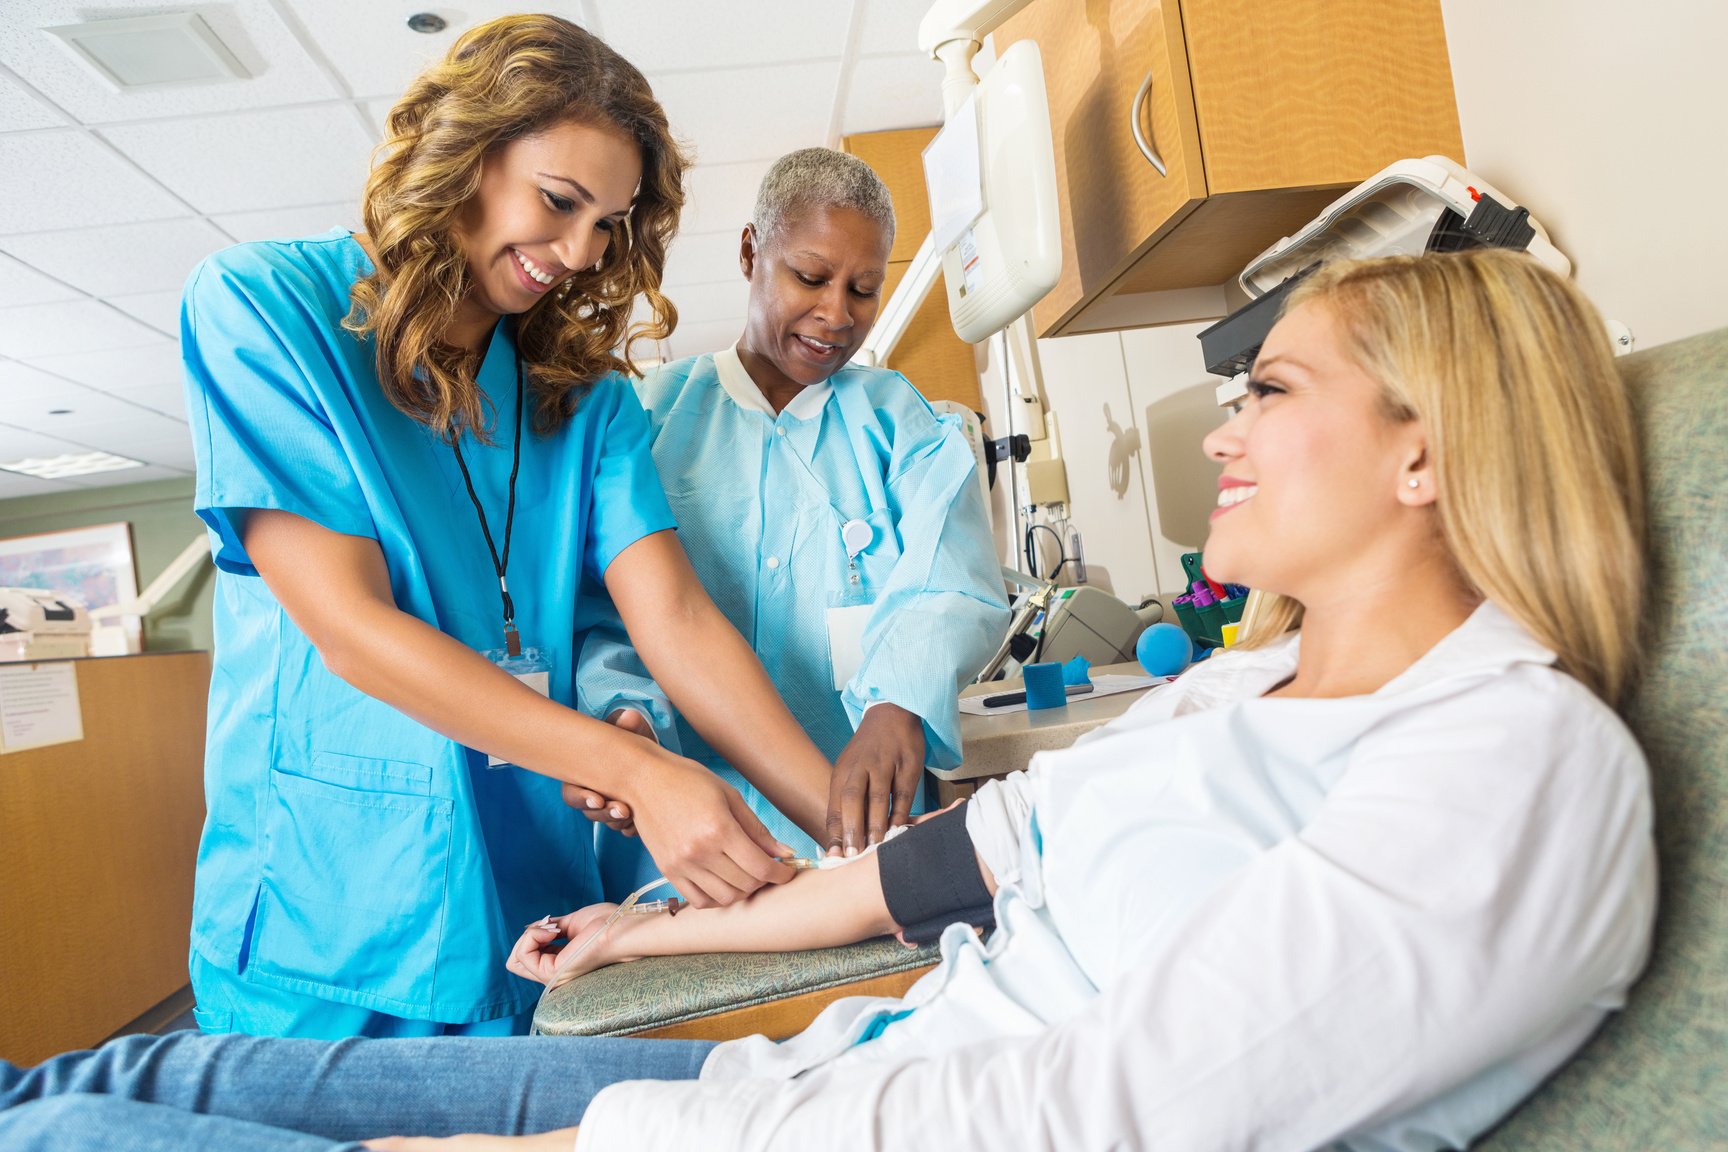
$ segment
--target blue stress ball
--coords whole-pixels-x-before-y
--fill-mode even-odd
[[[1136,657],[1147,673],[1154,676],[1170,676],[1178,674],[1190,663],[1193,655],[1192,643],[1184,630],[1177,623],[1161,622],[1148,626],[1136,642]]]

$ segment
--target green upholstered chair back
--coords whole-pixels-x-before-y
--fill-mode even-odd
[[[1652,962],[1626,1005],[1583,1052],[1477,1148],[1501,1152],[1680,1152],[1728,1149],[1728,329],[1640,352],[1621,361],[1639,423],[1649,493],[1652,572],[1645,676],[1625,715],[1645,749],[1651,766],[1661,867],[1661,905]]]

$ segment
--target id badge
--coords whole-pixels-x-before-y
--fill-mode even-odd
[[[537,647],[523,647],[519,655],[511,656],[505,648],[490,649],[481,652],[487,659],[545,698],[549,698],[551,664]],[[488,768],[510,767],[509,762],[488,754]]]
[[[873,608],[871,604],[827,608],[826,618],[835,691],[843,690],[860,669],[863,655],[863,634]]]

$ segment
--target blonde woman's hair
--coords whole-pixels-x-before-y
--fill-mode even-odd
[[[1436,508],[1442,540],[1465,580],[1558,655],[1560,666],[1610,703],[1619,701],[1635,677],[1644,575],[1644,496],[1632,416],[1602,320],[1580,289],[1525,255],[1503,250],[1476,251],[1327,264],[1291,292],[1284,309],[1321,304],[1335,320],[1346,355],[1381,385],[1388,419],[1423,421],[1437,493]],[[1262,643],[1300,623],[1300,604],[1274,596],[1258,615],[1249,643]]]
[[[512,15],[477,26],[459,38],[444,59],[420,74],[393,108],[364,193],[363,218],[377,254],[377,270],[355,283],[346,329],[375,339],[377,374],[394,406],[451,441],[465,429],[487,438],[485,398],[475,379],[480,357],[442,342],[444,334],[471,285],[467,261],[454,235],[459,215],[479,189],[483,159],[503,144],[570,122],[615,130],[640,146],[643,176],[627,217],[595,269],[581,269],[514,321],[514,337],[534,399],[534,428],[543,434],[563,424],[589,386],[609,370],[633,371],[627,345],[639,336],[662,340],[676,324],[676,311],[660,291],[665,255],[684,201],[683,176],[687,163],[646,80],[634,66],[581,27],[552,15]],[[651,318],[631,328],[631,306],[641,295]]]

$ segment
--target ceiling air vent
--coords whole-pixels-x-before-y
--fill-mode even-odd
[[[80,61],[92,68],[116,92],[173,87],[247,78],[246,70],[197,13],[183,13],[103,20],[41,29],[61,41]]]

